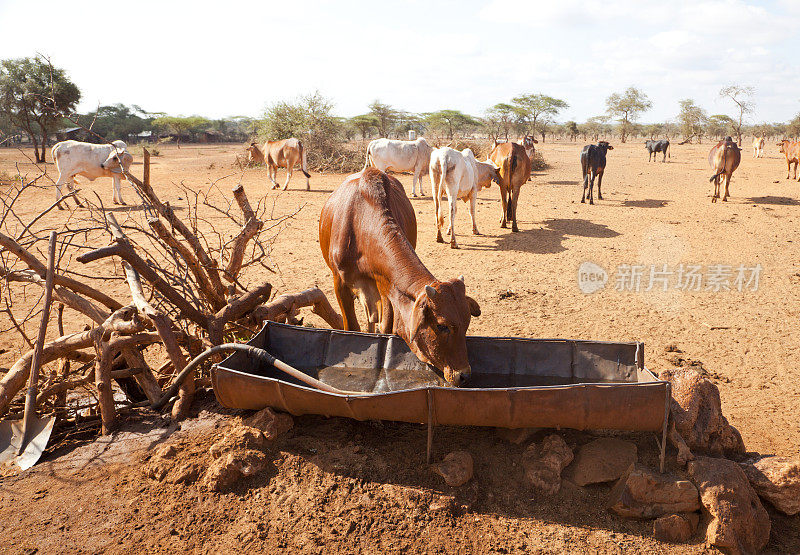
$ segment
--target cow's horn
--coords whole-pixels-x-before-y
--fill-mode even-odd
[[[425,288],[425,292],[428,297],[431,298],[436,295],[436,290],[431,286],[426,284]]]
[[[459,280],[463,283],[465,281],[465,277],[463,274],[459,276],[458,279]]]

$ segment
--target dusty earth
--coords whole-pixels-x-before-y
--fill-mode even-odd
[[[747,148],[732,182],[730,202],[711,204],[706,157],[710,144],[676,146],[668,163],[648,163],[645,148],[638,140],[610,151],[602,199],[592,206],[580,203],[579,144],[562,142],[538,144],[549,166],[524,186],[518,211],[520,234],[501,229],[498,188],[480,194],[477,225],[484,235],[471,236],[467,207],[461,202],[456,224],[460,251],[436,242],[429,180],[424,178],[426,197],[413,200],[419,224],[418,254],[439,279],[465,274],[468,292],[480,303],[483,314],[471,322],[470,334],[645,341],[647,366],[656,371],[675,365],[698,365],[719,387],[726,417],[741,433],[748,451],[796,457],[800,443],[800,351],[796,347],[800,324],[800,184],[786,180],[785,165],[775,146],[767,145],[767,158],[754,160]],[[617,519],[603,508],[610,486],[565,486],[553,498],[540,495],[525,485],[519,462],[526,444],[510,445],[489,429],[444,429],[436,433],[435,458],[457,448],[469,451],[475,459],[475,478],[462,488],[450,488],[424,464],[425,432],[421,426],[305,417],[295,418],[295,428],[269,447],[270,469],[243,481],[231,493],[208,494],[193,486],[159,484],[143,476],[140,465],[158,442],[183,441],[208,446],[230,415],[208,396],[196,404],[202,416],[176,431],[159,418],[134,418],[112,442],[67,441],[48,451],[44,462],[20,477],[0,479],[0,551],[13,553],[166,551],[218,552],[251,549],[315,552],[344,551],[517,552],[521,551],[698,552],[705,549],[699,536],[686,546],[663,545],[652,538],[652,523]],[[152,180],[159,195],[179,207],[184,200],[176,182],[204,190],[214,181],[226,192],[241,180],[252,202],[262,198],[278,216],[302,208],[275,242],[273,261],[277,274],[265,274],[281,294],[317,285],[333,300],[330,276],[319,251],[316,228],[322,203],[345,176],[312,174],[312,191],[306,192],[299,171],[287,192],[268,190],[265,168],[238,170],[232,163],[240,145],[162,147],[154,160]],[[769,551],[800,552],[800,517],[783,518],[771,511],[773,526]],[[579,287],[578,267],[587,260],[603,268],[609,278],[603,289],[587,295]],[[37,173],[22,152],[0,148],[0,176]],[[54,192],[48,188],[26,197],[19,215],[26,221],[54,200]],[[0,372],[12,364],[23,346],[14,332],[0,335]],[[700,265],[703,282],[698,292],[676,287],[679,266]],[[641,461],[654,466],[657,451],[651,434],[623,435],[638,444]],[[110,180],[82,181],[84,195],[94,191],[110,204]],[[736,282],[739,266],[760,268],[758,284]],[[625,265],[642,267],[639,287],[624,279]],[[659,271],[667,264],[667,292],[658,279],[650,288],[651,264]],[[122,191],[130,205],[116,214],[139,210],[134,191],[125,183]],[[592,440],[592,434],[563,431],[572,447]],[[127,299],[124,283],[108,280],[102,287]],[[731,290],[705,289],[712,276],[725,278]],[[54,211],[40,225],[58,221],[64,215]],[[305,320],[320,327],[324,323],[309,312]],[[83,327],[77,319],[68,322],[68,332]],[[410,193],[411,176],[400,177]],[[112,269],[97,263],[94,274]]]

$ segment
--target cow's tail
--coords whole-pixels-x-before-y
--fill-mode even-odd
[[[718,177],[726,173],[726,169],[727,147],[728,143],[725,141],[723,141],[722,148],[723,149],[722,154],[722,160],[721,169],[716,172],[709,180],[712,184]]]
[[[516,154],[512,153],[509,159],[506,159],[506,163],[509,167],[509,171],[507,173],[508,177],[508,181],[510,188],[508,192],[509,196],[507,205],[506,210],[506,216],[507,220],[513,220],[513,210],[512,206],[513,192],[513,186],[512,184],[514,172],[517,166],[518,161]]]
[[[311,177],[307,170],[307,165],[306,150],[302,142],[298,141],[298,144],[301,156],[301,170],[304,175],[307,179]]]
[[[362,172],[367,169],[370,165],[370,144],[368,144],[366,152],[366,156],[364,168],[363,167]]]
[[[444,212],[441,197],[442,192],[445,191],[447,172],[447,163],[440,164],[438,159],[434,162],[439,168],[439,180],[438,184],[432,181],[431,185],[436,189],[432,193],[435,198],[437,206],[437,221],[440,228],[444,223]]]

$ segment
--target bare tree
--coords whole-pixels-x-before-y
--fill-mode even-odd
[[[737,143],[740,147],[742,143],[742,128],[744,115],[752,112],[754,108],[754,104],[752,97],[756,90],[751,86],[743,87],[736,84],[732,84],[721,89],[719,95],[724,98],[728,98],[735,103],[739,111],[738,122],[734,122],[734,127],[737,138]]]

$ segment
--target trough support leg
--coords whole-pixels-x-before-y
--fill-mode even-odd
[[[662,432],[660,458],[660,472],[664,474],[665,468],[666,448],[671,399],[671,384],[667,383],[666,387],[665,410]]]
[[[434,410],[433,393],[429,388],[427,394],[427,406],[428,410],[427,429],[427,464],[431,464],[433,440],[434,418]]]

